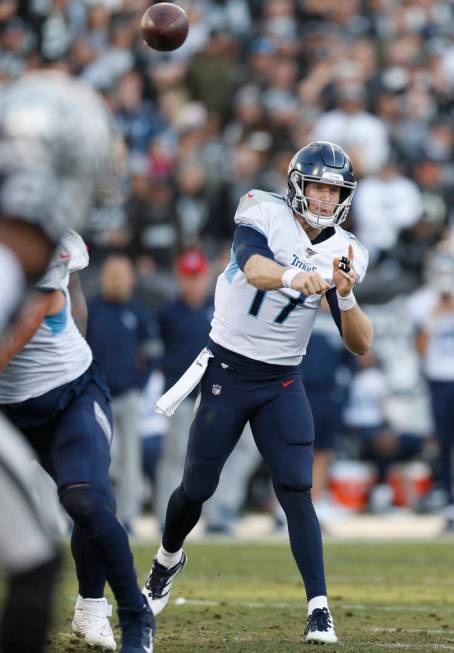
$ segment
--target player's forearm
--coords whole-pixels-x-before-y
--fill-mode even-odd
[[[287,268],[280,265],[274,261],[258,254],[254,254],[247,261],[244,267],[244,272],[249,283],[260,290],[275,290],[283,287],[282,279],[282,275]]]
[[[371,321],[365,314],[357,304],[348,311],[341,311],[341,320],[343,339],[346,346],[351,352],[358,355],[362,355],[368,352],[372,344],[373,330]]]
[[[87,332],[88,316],[88,310],[87,305],[80,281],[79,276],[77,272],[73,272],[70,276],[68,287],[71,300],[71,313],[77,327],[81,334],[85,337]]]

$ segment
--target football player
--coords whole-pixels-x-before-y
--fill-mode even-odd
[[[116,183],[116,140],[107,111],[99,97],[84,84],[58,72],[33,72],[1,88],[0,93],[0,265],[2,272],[2,286],[0,290],[0,329],[4,328],[22,300],[27,282],[34,282],[43,274],[67,225],[76,226],[82,225],[92,204],[100,206],[117,202]],[[1,630],[0,647],[4,653],[43,653],[51,597],[56,571],[56,547],[49,532],[38,518],[29,476],[26,471],[32,454],[16,431],[2,418],[0,425],[0,564],[9,577]],[[136,584],[129,600],[135,609],[123,614],[123,632],[129,629],[132,641],[124,643],[123,650],[132,653],[150,651],[149,632],[152,626],[140,627],[135,616],[149,611],[134,605],[139,602]],[[82,513],[87,522],[92,518],[90,500],[78,500],[74,492],[71,506]],[[125,556],[116,560],[129,568],[129,586],[133,585],[133,572],[129,548]],[[140,632],[147,645],[135,646]],[[97,536],[103,526],[98,524]]]
[[[115,515],[115,501],[109,476],[112,417],[109,391],[103,375],[93,358],[91,350],[75,323],[71,310],[71,296],[68,290],[69,278],[88,265],[88,256],[85,244],[76,232],[67,229],[46,272],[36,285],[40,297],[30,302],[31,308],[17,318],[15,327],[0,348],[0,407],[13,424],[21,431],[38,455],[41,463],[56,482],[61,503],[74,522],[71,544],[79,585],[79,592],[73,622],[73,630],[90,644],[100,646],[106,650],[115,650],[116,646],[109,620],[111,608],[104,597],[105,581],[109,582],[118,604],[123,653],[147,653],[151,652],[154,627],[153,615],[138,585],[126,533]]]
[[[182,543],[199,519],[202,505],[215,491],[223,465],[234,447],[245,425],[249,420],[257,446],[270,468],[276,494],[286,514],[292,551],[304,581],[308,602],[308,617],[305,633],[306,641],[328,643],[337,642],[333,620],[328,607],[320,529],[311,498],[313,445],[314,435],[312,416],[298,368],[305,351],[322,297],[326,297],[346,347],[355,354],[365,354],[371,346],[372,334],[371,322],[358,305],[353,290],[356,283],[364,278],[368,262],[368,252],[355,237],[340,226],[347,216],[356,186],[350,158],[339,146],[328,142],[314,142],[297,151],[288,169],[288,189],[286,197],[254,189],[241,198],[235,217],[236,226],[230,263],[217,280],[214,314],[198,408],[190,431],[185,469],[182,481],[169,500],[162,541],[144,589],[155,615],[166,606],[172,581],[187,562]],[[183,376],[180,385],[162,397],[161,409],[172,397],[173,409],[186,390]]]
[[[23,298],[28,283],[34,281],[45,271],[55,246],[63,232],[65,224],[81,224],[85,218],[85,203],[94,200],[104,182],[104,173],[111,167],[108,154],[111,150],[112,132],[104,106],[94,93],[82,84],[74,82],[62,74],[41,72],[28,74],[18,81],[3,85],[0,90],[0,264],[2,284],[0,290],[0,337]],[[29,472],[33,454],[19,435],[4,418],[0,416],[0,567],[7,575],[6,597],[0,627],[0,649],[5,653],[42,653],[45,644],[52,592],[55,583],[58,560],[56,545],[49,531],[39,518]],[[24,614],[28,624],[24,629]]]

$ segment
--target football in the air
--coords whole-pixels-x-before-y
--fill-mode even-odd
[[[151,48],[161,51],[171,51],[176,49],[182,45],[187,36],[189,28],[189,23],[187,14],[182,8],[172,3],[162,2],[148,8],[143,15],[141,21],[141,29],[144,42]]]

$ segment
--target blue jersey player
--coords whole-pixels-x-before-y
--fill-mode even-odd
[[[154,617],[138,585],[126,533],[115,515],[115,503],[109,473],[112,420],[109,390],[87,343],[79,331],[73,318],[69,285],[70,277],[89,263],[85,243],[76,232],[67,229],[46,272],[37,284],[39,299],[34,301],[31,308],[18,318],[17,325],[0,349],[0,407],[15,426],[22,432],[37,454],[41,463],[56,482],[61,503],[74,522],[71,544],[79,586],[79,595],[76,604],[72,630],[92,646],[99,646],[106,650],[116,650],[116,645],[108,618],[112,611],[104,596],[104,587],[107,579],[117,600],[122,636],[122,653],[151,653],[153,645]]]
[[[298,151],[289,165],[287,197],[253,189],[241,198],[235,217],[236,226],[230,263],[217,280],[214,315],[205,363],[207,368],[201,380],[200,401],[190,432],[183,480],[169,500],[162,542],[145,585],[146,594],[155,615],[166,605],[173,579],[187,562],[182,547],[185,538],[198,521],[203,503],[215,492],[223,465],[234,447],[245,425],[249,420],[258,449],[269,465],[276,494],[286,514],[292,551],[304,581],[308,602],[308,618],[305,633],[307,642],[335,643],[337,639],[327,600],[320,529],[311,498],[314,429],[312,417],[298,368],[304,354],[323,294],[327,298],[333,316],[347,348],[356,354],[365,354],[371,346],[372,330],[370,321],[357,304],[353,291],[354,284],[364,278],[368,261],[367,251],[354,236],[338,226],[347,216],[356,186],[350,158],[340,147],[328,142],[314,142]],[[167,393],[175,405],[187,389],[181,389],[182,382]],[[203,362],[201,356],[194,369]]]

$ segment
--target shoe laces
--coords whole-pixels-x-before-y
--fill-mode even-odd
[[[323,631],[325,632],[331,629],[333,625],[331,616],[329,611],[326,607],[314,609],[310,615],[309,614],[307,625],[305,631],[305,635],[310,632],[319,631],[317,632]]]
[[[152,571],[145,584],[146,589],[151,592],[152,598],[160,598],[164,591],[168,582],[176,573],[183,562],[184,556],[183,556],[179,563],[170,568],[168,568],[162,565],[155,559],[153,563]]]

